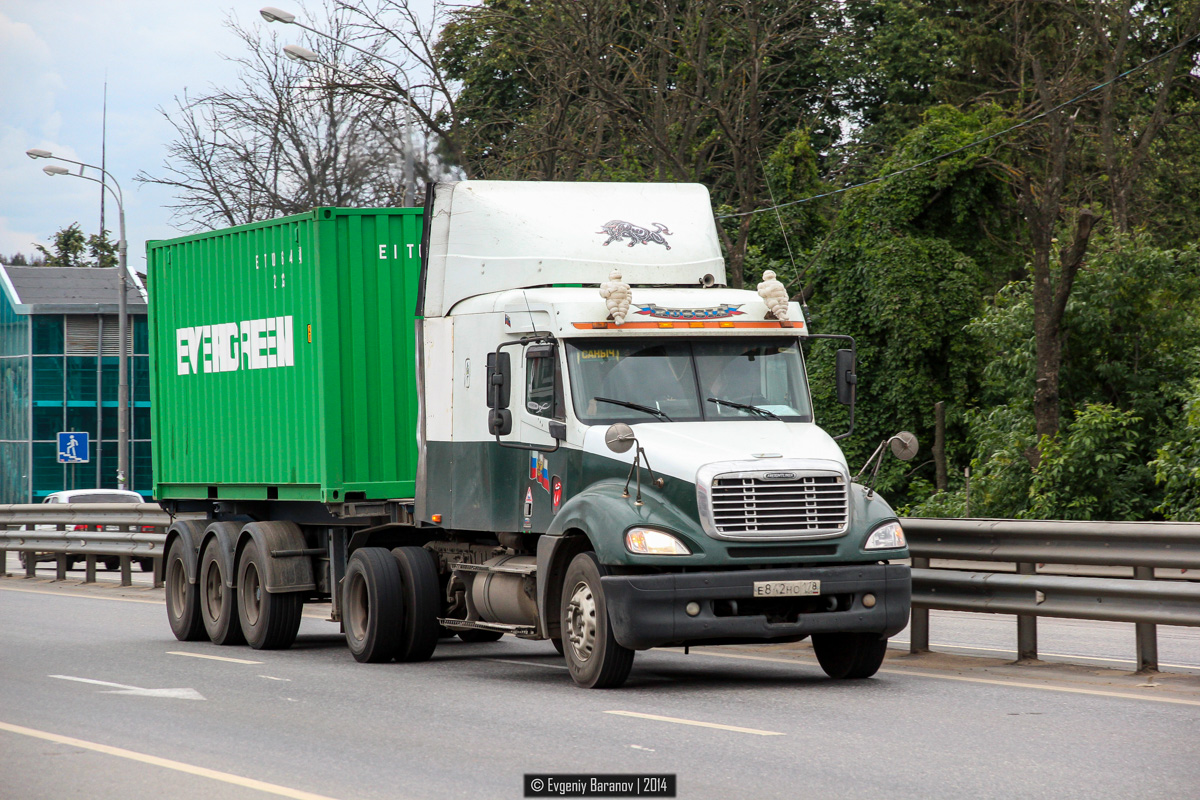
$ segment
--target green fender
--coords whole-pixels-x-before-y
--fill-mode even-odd
[[[547,532],[546,536],[561,536],[570,531],[580,531],[588,537],[601,564],[609,565],[671,565],[684,566],[703,560],[697,556],[703,553],[708,539],[696,521],[660,492],[643,486],[642,491],[643,505],[637,506],[633,496],[623,497],[624,481],[604,480],[591,485],[565,502],[554,518]],[[652,526],[672,533],[687,545],[694,555],[661,557],[637,556],[626,551],[624,540],[625,530],[636,525]],[[631,495],[636,491],[630,486]]]

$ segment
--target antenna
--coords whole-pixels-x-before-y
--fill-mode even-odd
[[[522,289],[522,294],[530,320],[531,329],[530,332],[532,334],[536,333],[536,327],[529,302],[525,291]]]
[[[793,271],[796,272],[796,266],[787,233],[781,217],[778,204],[776,202],[765,165],[758,147],[756,145],[756,151],[764,173],[764,182],[768,190],[772,205],[775,207],[776,216],[781,229]]]

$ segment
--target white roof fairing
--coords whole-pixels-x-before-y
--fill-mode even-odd
[[[727,280],[707,188],[699,184],[537,182],[512,181],[441,182],[434,186],[424,280],[424,317],[444,316],[462,299],[503,290],[554,284],[601,284],[613,269],[620,270],[624,281],[632,285],[698,286],[706,274],[720,284]]]

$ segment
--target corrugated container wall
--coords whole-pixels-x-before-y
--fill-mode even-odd
[[[413,498],[415,485],[417,408],[414,319],[420,264],[421,209],[318,209],[305,214],[148,244],[152,385],[152,435],[156,499],[258,499],[340,501]]]

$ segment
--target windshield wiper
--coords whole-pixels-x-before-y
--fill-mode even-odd
[[[781,418],[769,410],[752,405],[710,397],[706,400],[715,404],[727,406],[752,412],[771,419],[780,420]]]
[[[666,421],[671,422],[673,421],[666,413],[654,408],[627,401],[613,399],[602,397],[594,397],[593,400],[600,402],[604,402],[618,405],[637,410],[654,415]]]

